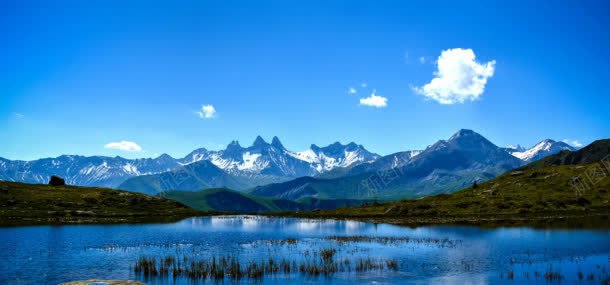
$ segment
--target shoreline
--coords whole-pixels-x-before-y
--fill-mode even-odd
[[[218,213],[209,213],[201,212],[193,215],[161,216],[147,216],[143,215],[139,216],[111,216],[89,217],[5,217],[0,218],[0,228],[5,227],[36,226],[59,225],[105,225],[128,224],[139,224],[172,223],[193,217],[206,217],[216,215]]]
[[[0,227],[40,226],[79,225],[109,225],[132,224],[153,224],[174,223],[189,218],[233,215],[237,216],[244,215],[252,215],[266,217],[284,218],[327,219],[343,221],[347,220],[380,224],[388,224],[407,227],[438,226],[448,225],[455,226],[473,226],[485,228],[508,227],[525,227],[559,229],[565,228],[572,229],[610,229],[610,213],[589,213],[585,214],[573,213],[556,213],[529,215],[482,215],[446,216],[442,217],[436,216],[366,216],[336,215],[312,212],[253,213],[198,213],[194,215],[166,216],[138,216],[74,217],[5,217],[0,220]]]
[[[433,216],[356,216],[309,213],[271,213],[261,214],[261,216],[319,219],[346,220],[375,223],[376,224],[387,224],[410,227],[451,225],[454,226],[473,226],[485,228],[508,227],[554,228],[557,229],[565,228],[576,229],[580,228],[585,229],[610,229],[610,213],[590,213],[586,214],[564,213],[543,214],[522,216],[510,215],[492,215],[476,216],[472,215],[458,216],[447,216],[443,217]]]

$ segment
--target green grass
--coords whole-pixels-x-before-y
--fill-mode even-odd
[[[206,211],[238,212],[243,213],[271,212],[275,212],[283,210],[275,202],[276,199],[259,197],[245,193],[239,192],[224,188],[213,188],[196,192],[188,191],[172,191],[164,192],[161,196],[181,202],[195,209]],[[284,208],[284,210],[292,210],[297,204],[293,202],[294,206]]]
[[[610,173],[602,172],[599,180],[595,184],[587,183],[585,188],[577,190],[570,184],[574,177],[580,177],[586,184],[587,174],[603,166],[600,162],[583,165],[572,165],[552,166],[507,173],[477,186],[476,188],[470,187],[451,194],[444,194],[418,199],[354,207],[341,208],[330,211],[320,211],[313,213],[301,213],[302,216],[350,218],[375,220],[405,224],[428,223],[480,223],[484,221],[517,220],[535,218],[552,218],[572,216],[608,216],[610,208]]]
[[[215,188],[211,189],[207,189],[196,192],[186,191],[172,191],[164,192],[161,196],[178,201],[195,209],[205,211],[231,212],[234,213],[259,213],[270,212],[293,211],[300,211],[318,209],[332,209],[343,206],[358,205],[368,202],[366,201],[341,199],[325,200],[308,197],[296,201],[266,197],[262,197],[247,193],[235,191],[224,188]]]
[[[164,198],[129,192],[104,188],[65,186],[54,186],[38,184],[30,184],[0,181],[0,225],[42,224],[57,223],[100,223],[133,222],[144,221],[149,222],[174,220],[189,216],[202,215],[207,214],[194,210],[178,202]]]

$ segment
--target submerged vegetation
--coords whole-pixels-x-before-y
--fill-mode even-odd
[[[227,280],[236,281],[247,279],[257,281],[273,277],[296,279],[302,278],[333,277],[337,274],[356,274],[378,272],[387,277],[389,273],[405,270],[426,274],[432,270],[438,270],[438,264],[429,261],[416,259],[410,260],[398,259],[399,255],[387,255],[383,258],[375,257],[356,249],[362,246],[370,249],[379,247],[375,245],[371,248],[361,243],[378,243],[384,246],[396,246],[400,248],[413,250],[425,247],[436,247],[443,252],[449,252],[463,242],[459,240],[378,236],[329,236],[312,239],[257,240],[246,245],[260,244],[268,247],[255,250],[269,255],[256,255],[252,258],[251,246],[242,247],[246,252],[238,251],[230,254],[222,253],[213,254],[187,250],[155,256],[140,256],[131,268],[140,280],[175,280],[180,277],[195,283],[202,281],[222,282]],[[505,264],[510,268],[499,271],[499,279],[516,284],[527,282],[546,282],[552,284],[565,281],[579,281],[585,284],[609,284],[610,280],[605,266],[601,264],[586,269],[586,273],[579,269],[576,273],[566,266],[554,266],[565,262],[579,268],[584,259],[578,256],[570,256],[559,260],[549,255],[544,255],[540,258],[528,255],[525,259],[509,257]],[[466,274],[479,273],[483,266],[478,261],[465,259],[459,263],[457,271]],[[281,251],[283,256],[274,254]]]

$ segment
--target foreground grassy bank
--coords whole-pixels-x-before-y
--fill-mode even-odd
[[[564,165],[530,169],[522,169],[510,172],[487,182],[450,194],[445,194],[414,200],[408,200],[379,204],[371,204],[358,207],[347,207],[334,210],[296,213],[282,213],[278,216],[289,216],[315,218],[329,218],[350,219],[406,225],[439,224],[466,224],[488,226],[518,225],[523,226],[610,227],[609,215],[610,211],[610,174],[601,172],[594,183],[586,181],[588,177],[602,166],[598,162],[581,165]]]
[[[169,222],[178,220],[190,216],[205,215],[209,212],[197,211],[173,200],[136,193],[94,187],[56,186],[0,181],[0,225],[60,224],[79,223],[116,223],[139,222]]]

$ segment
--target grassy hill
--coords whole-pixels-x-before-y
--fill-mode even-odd
[[[533,169],[559,165],[564,165],[587,164],[597,162],[604,160],[610,161],[610,139],[605,139],[596,141],[585,147],[577,151],[572,152],[568,151],[563,151],[559,153],[529,164],[523,167],[523,169]]]
[[[576,152],[563,152],[502,175],[479,185],[469,187],[452,194],[443,194],[420,199],[337,209],[332,211],[322,211],[299,214],[303,216],[349,218],[373,220],[403,224],[438,223],[471,223],[475,224],[518,223],[532,224],[536,220],[546,224],[560,218],[575,217],[603,217],[600,222],[609,225],[608,216],[610,212],[610,160],[604,161],[610,151],[609,140],[600,140]]]
[[[341,199],[343,200],[323,200],[312,198],[306,198],[296,201],[275,198],[261,197],[254,195],[223,188],[216,188],[214,189],[206,189],[198,192],[184,191],[170,191],[163,194],[164,197],[178,201],[195,209],[206,211],[212,211],[242,213],[256,213],[269,212],[292,211],[301,211],[317,209],[333,209],[339,207],[359,205],[368,202],[366,201]]]
[[[237,189],[246,189],[259,184],[255,184],[246,177],[239,177],[228,173],[219,168],[209,161],[199,161],[170,171],[152,175],[144,175],[131,178],[122,183],[118,188],[125,190],[153,195],[170,190],[193,190],[207,188],[213,188],[222,186]]]
[[[268,212],[279,211],[281,210],[275,202],[276,199],[258,197],[224,188],[215,188],[213,189],[208,189],[196,192],[188,191],[170,191],[163,193],[163,197],[179,201],[195,209],[208,211],[213,210],[228,212],[241,212],[245,213]],[[290,211],[299,209],[297,203],[290,201],[285,201],[284,210]]]
[[[104,188],[65,186],[54,186],[38,184],[29,184],[0,181],[0,225],[42,224],[57,223],[106,223],[147,221],[148,222],[175,220],[189,216],[207,214],[192,209],[178,202],[168,199],[141,194]]]

